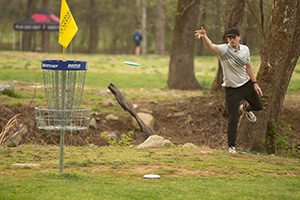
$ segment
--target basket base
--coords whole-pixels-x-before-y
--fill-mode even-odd
[[[64,111],[52,109],[48,109],[48,107],[40,106],[39,107],[35,107],[35,115],[36,125],[38,129],[51,130],[85,130],[89,128],[89,123],[91,116],[91,110],[90,108],[80,107],[73,110],[64,110]]]

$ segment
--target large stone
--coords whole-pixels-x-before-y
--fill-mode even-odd
[[[112,114],[108,114],[105,118],[106,120],[111,121],[117,121],[120,119],[118,117]]]
[[[92,117],[89,123],[89,127],[96,129],[97,129],[97,122],[95,118],[93,117]]]
[[[103,90],[99,93],[95,95],[98,95],[104,97],[112,95],[113,94],[109,91],[111,90],[106,89],[108,90]]]
[[[184,148],[199,148],[197,146],[191,143],[187,143],[182,146]]]
[[[116,106],[117,105],[116,101],[112,100],[114,99],[109,98],[107,99],[103,102],[104,106]]]
[[[101,136],[104,137],[104,136],[108,138],[112,138],[110,139],[117,141],[118,137],[116,133],[115,132],[105,131],[102,133],[101,132]]]
[[[6,145],[9,147],[14,147],[19,145],[23,138],[23,134],[24,136],[27,132],[28,134],[28,129],[26,125],[20,124],[19,128],[20,129],[16,132],[7,140]]]
[[[6,93],[6,91],[11,90],[16,91],[14,84],[11,82],[4,82],[0,84],[0,93]]]
[[[140,118],[145,124],[146,125],[150,127],[150,128],[154,130],[155,121],[154,117],[150,114],[146,113],[137,113],[137,114]],[[135,128],[139,129],[140,128],[136,120],[134,120],[136,119],[132,117],[132,122]]]
[[[153,136],[148,137],[144,142],[137,147],[139,149],[154,148],[158,148],[165,147],[167,145],[172,145],[172,142],[168,141],[170,140],[167,140],[160,136],[156,135],[151,135]]]

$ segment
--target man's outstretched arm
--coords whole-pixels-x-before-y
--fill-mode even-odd
[[[209,50],[215,54],[217,54],[218,50],[218,46],[215,44],[213,44],[206,34],[206,32],[202,26],[201,29],[202,30],[197,30],[195,31],[195,35],[198,36],[198,39],[202,38],[204,43]]]

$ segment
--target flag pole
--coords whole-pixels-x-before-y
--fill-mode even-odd
[[[65,47],[63,47],[63,61],[65,61]]]

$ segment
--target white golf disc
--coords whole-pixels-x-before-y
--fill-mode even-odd
[[[159,179],[160,177],[160,175],[152,174],[147,174],[143,176],[144,178],[151,179]]]

